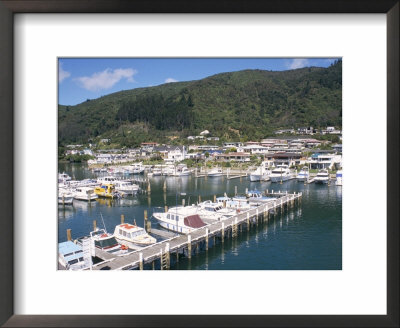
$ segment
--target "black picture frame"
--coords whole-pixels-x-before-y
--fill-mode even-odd
[[[177,0],[95,0],[91,1],[55,0],[22,1],[16,0],[0,0],[0,114],[0,148],[2,152],[0,168],[0,180],[2,184],[0,191],[1,212],[0,217],[0,324],[6,327],[31,327],[35,326],[52,327],[93,327],[164,326],[185,327],[210,326],[251,327],[260,326],[273,327],[399,327],[399,201],[399,28],[399,0],[273,0],[269,1],[251,0],[205,0],[199,1]],[[384,13],[387,17],[387,315],[321,315],[281,316],[277,315],[225,316],[189,316],[185,315],[163,316],[131,316],[49,315],[14,315],[13,278],[13,209],[15,205],[13,182],[14,170],[13,155],[14,151],[13,140],[13,16],[17,13]]]

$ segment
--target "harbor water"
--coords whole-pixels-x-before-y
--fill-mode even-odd
[[[225,193],[233,197],[236,186],[238,194],[243,194],[246,189],[271,190],[291,193],[296,192],[303,192],[301,204],[271,218],[269,222],[239,233],[238,237],[215,245],[206,252],[202,251],[191,259],[183,258],[170,269],[219,270],[342,270],[342,187],[334,185],[304,184],[295,180],[286,181],[281,184],[268,182],[250,182],[246,177],[229,180],[225,177],[197,178],[193,175],[185,177],[150,177],[151,192],[128,197],[118,200],[107,200],[99,199],[90,203],[74,200],[73,206],[58,206],[58,242],[67,241],[66,229],[71,229],[73,239],[89,234],[93,229],[93,220],[97,220],[97,226],[103,229],[103,223],[108,232],[113,233],[115,226],[121,222],[121,215],[124,215],[126,223],[134,223],[143,227],[145,209],[151,219],[152,212],[163,210],[165,204],[169,207],[181,205],[184,198],[186,204],[196,203],[200,194],[202,201],[212,199],[214,195],[221,196]],[[65,172],[77,180],[97,177],[84,164],[59,164],[59,172]],[[155,220],[150,219],[153,228],[161,229]],[[168,191],[163,191],[164,180]],[[143,174],[134,177],[144,178]]]

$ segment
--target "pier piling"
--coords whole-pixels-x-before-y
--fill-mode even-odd
[[[97,229],[97,224],[96,220],[93,220],[93,231],[96,231]]]
[[[67,240],[70,241],[71,241],[72,237],[71,239],[71,229],[67,229]]]
[[[147,226],[148,219],[147,210],[144,210],[144,227],[146,231],[149,232],[146,230]]]
[[[188,258],[191,259],[192,246],[191,241],[191,235],[188,235],[188,240],[187,244],[188,242],[187,248],[188,246]]]
[[[141,253],[143,252],[139,253],[139,269],[142,270],[143,270],[143,253]]]
[[[121,224],[124,224],[124,214],[121,214]]]
[[[208,238],[209,232],[209,228],[206,228],[205,243],[205,247],[207,252],[208,250],[208,244],[209,244],[208,240],[209,236]]]
[[[168,211],[168,206],[166,204],[164,208],[165,212],[166,214]]]

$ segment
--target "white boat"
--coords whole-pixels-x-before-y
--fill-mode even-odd
[[[302,181],[300,182],[308,181],[309,179],[309,168],[306,166],[304,166],[298,173],[296,177],[297,181]]]
[[[257,169],[250,173],[249,177],[250,181],[254,182],[257,181],[267,181],[271,178],[269,177],[271,172],[272,171],[268,170],[268,166],[267,168],[268,163],[267,162],[263,162]]]
[[[231,198],[224,196],[222,197],[217,197],[216,199],[217,203],[221,204],[224,207],[228,208],[235,209],[238,214],[241,211],[248,210],[252,208],[253,206],[247,199],[245,196],[241,201],[234,200]]]
[[[236,210],[228,207],[223,207],[223,204],[219,203],[218,202],[214,203],[209,200],[207,200],[197,205],[198,210],[197,214],[203,219],[206,219],[220,221],[228,218],[236,214]]]
[[[61,181],[65,181],[63,182],[71,180],[71,178],[67,173],[63,172],[64,173],[58,173],[58,180]]]
[[[213,168],[212,170],[207,173],[208,177],[218,177],[223,175],[223,173],[222,168]]]
[[[170,208],[167,213],[159,212],[153,213],[153,218],[156,219],[161,226],[166,229],[184,234],[190,233],[191,232],[206,225],[197,213],[198,209],[192,206],[182,207],[179,206]]]
[[[159,176],[163,175],[163,171],[162,168],[158,167],[154,167],[152,171],[152,175],[155,176]]]
[[[104,251],[114,255],[120,255],[128,253],[128,247],[124,245],[119,244],[114,236],[106,231],[105,229],[100,229],[98,228],[94,231],[90,232],[91,250],[92,254],[90,255],[95,256],[95,250],[96,248]],[[77,240],[77,244],[82,244],[83,238]]]
[[[135,245],[144,246],[150,245],[156,243],[156,239],[147,233],[144,228],[139,227],[135,225],[124,223],[126,224],[120,224],[116,226],[114,232],[114,236],[118,242],[131,248],[135,248]]]
[[[103,176],[105,177],[100,177],[97,179],[97,183],[100,184],[113,184],[120,179],[116,178],[118,177],[110,176]]]
[[[232,198],[232,200],[240,202],[246,202],[258,204],[260,203],[264,203],[275,200],[277,198],[271,197],[263,196],[261,192],[257,190],[250,190],[243,196],[236,196]]]
[[[118,180],[112,183],[114,184],[116,190],[119,192],[121,192],[128,195],[135,195],[137,194],[139,190],[139,186],[136,184],[132,183],[129,181],[120,181]]]
[[[144,172],[144,168],[142,162],[138,162],[140,163],[134,163],[132,164],[128,167],[130,175],[131,174],[140,174]]]
[[[286,181],[292,178],[292,174],[290,171],[288,166],[286,165],[278,165],[277,167],[273,168],[271,172],[270,177],[271,182],[281,182]]]
[[[321,169],[317,174],[313,180],[315,183],[324,184],[328,184],[328,183],[330,180],[330,176],[328,170],[324,169]]]
[[[58,190],[58,204],[63,205],[71,205],[73,204],[74,194],[66,189],[60,188]]]
[[[85,261],[82,247],[76,244],[71,241],[67,241],[58,244],[58,261],[62,269],[69,270],[77,271],[84,270],[90,268],[91,264],[91,258]]]
[[[342,178],[343,180],[342,174],[342,170],[338,170],[336,173],[336,185],[341,186],[342,186]]]
[[[94,193],[94,188],[88,187],[78,187],[77,189],[76,187],[74,194],[74,198],[78,200],[89,201],[90,201],[94,200],[98,198],[97,194]]]
[[[191,174],[191,172],[187,167],[187,166],[183,164],[180,164],[174,168],[173,176],[187,176]]]

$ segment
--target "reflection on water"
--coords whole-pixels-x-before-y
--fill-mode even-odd
[[[282,213],[268,215],[270,220],[254,225],[248,232],[246,227],[238,230],[238,236],[234,239],[226,239],[224,244],[217,240],[215,247],[211,237],[209,251],[202,250],[190,260],[183,257],[170,269],[247,269],[342,269],[342,188],[333,184],[329,186],[311,184],[307,185],[293,181],[284,182],[282,185],[269,182],[251,182],[243,178],[241,184],[239,179],[228,180],[224,178],[166,177],[160,176],[150,178],[151,188],[151,195],[142,194],[127,197],[119,200],[99,199],[90,203],[74,201],[74,206],[58,206],[58,237],[60,242],[66,240],[66,230],[71,229],[73,239],[87,234],[93,229],[93,220],[97,220],[97,226],[103,227],[102,215],[104,219],[104,225],[109,232],[113,232],[115,226],[121,222],[121,215],[125,215],[125,222],[135,222],[140,226],[144,226],[144,211],[147,211],[152,227],[158,228],[157,223],[150,217],[155,209],[180,205],[184,198],[186,204],[196,203],[200,194],[203,201],[208,199],[212,200],[214,195],[220,196],[224,194],[233,195],[236,187],[239,195],[245,192],[246,188],[251,189],[296,192],[303,192],[302,205],[287,209]],[[81,165],[60,166],[60,172],[64,171],[77,179],[94,178],[94,174]],[[163,191],[164,181],[167,188],[166,192]]]

